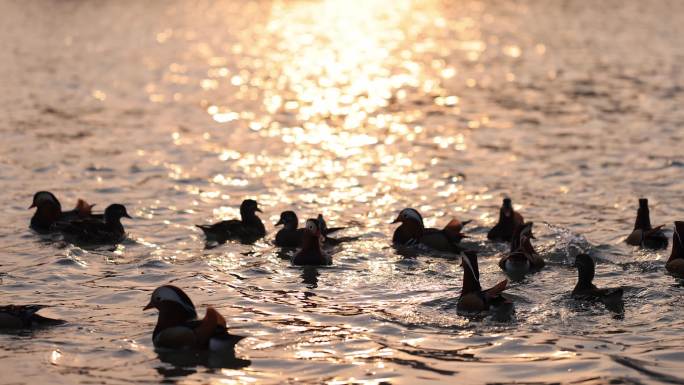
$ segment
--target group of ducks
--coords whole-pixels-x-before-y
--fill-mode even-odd
[[[509,283],[507,278],[486,291],[481,287],[477,253],[462,246],[460,241],[469,236],[463,233],[464,226],[470,222],[453,219],[442,229],[425,227],[422,215],[415,209],[407,208],[401,211],[393,223],[401,223],[394,231],[392,240],[395,245],[459,254],[464,271],[461,292],[457,305],[458,310],[466,312],[480,312],[502,306],[510,308],[513,302],[503,294]],[[159,348],[224,350],[233,348],[243,337],[230,334],[224,318],[214,308],[208,307],[204,318],[199,321],[195,307],[189,296],[179,288],[171,285],[164,285],[153,291],[150,301],[144,309],[158,309],[158,319],[153,334],[154,345]],[[52,192],[42,191],[35,194],[30,208],[37,208],[29,227],[40,233],[61,233],[67,241],[95,244],[120,242],[126,235],[120,218],[131,218],[122,204],[109,205],[101,215],[92,212],[93,206],[80,199],[73,210],[62,211],[60,203]],[[511,280],[520,280],[529,274],[540,270],[546,265],[543,257],[535,251],[533,244],[532,222],[525,222],[523,216],[514,209],[510,198],[504,198],[497,224],[488,231],[487,238],[494,242],[510,242],[510,249],[499,261],[498,265]],[[284,226],[277,233],[274,240],[275,246],[299,249],[291,259],[294,265],[331,265],[331,255],[322,251],[322,246],[332,246],[358,238],[354,237],[333,238],[328,235],[344,227],[328,228],[322,215],[306,220],[304,228],[299,228],[298,216],[292,211],[284,211],[275,226]],[[232,241],[250,244],[266,236],[265,226],[256,213],[261,212],[255,200],[245,199],[240,206],[241,219],[232,219],[209,225],[197,225],[204,233],[208,242],[222,243]],[[579,254],[574,264],[578,272],[578,281],[572,292],[572,297],[584,301],[603,302],[609,310],[622,311],[622,288],[597,288],[593,283],[595,263],[590,255]],[[668,247],[668,239],[661,226],[652,227],[647,199],[640,199],[634,230],[625,240],[628,244],[645,248],[660,249]],[[64,321],[47,318],[35,313],[44,306],[36,305],[0,306],[0,327],[17,329],[60,324]],[[675,277],[684,278],[684,245],[680,236],[684,228],[684,222],[675,222],[672,251],[665,268]]]

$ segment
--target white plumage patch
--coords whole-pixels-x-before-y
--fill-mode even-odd
[[[153,300],[157,302],[168,301],[176,302],[192,313],[195,313],[195,310],[192,304],[189,303],[179,296],[176,291],[168,287],[163,286],[154,290],[152,294]]]

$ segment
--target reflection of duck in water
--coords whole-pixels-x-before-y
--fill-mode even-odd
[[[28,209],[36,208],[36,211],[32,217],[30,223],[30,227],[34,230],[40,233],[47,233],[53,230],[52,226],[59,221],[65,222],[80,219],[92,217],[91,211],[93,206],[84,201],[79,199],[75,208],[69,211],[63,211],[60,203],[56,196],[50,192],[46,191],[40,191],[34,195],[32,203]]]
[[[487,237],[489,240],[503,242],[511,242],[513,236],[516,228],[524,224],[523,216],[513,209],[511,198],[505,198],[501,207],[498,221],[496,225],[488,232]]]
[[[625,242],[630,245],[653,249],[662,249],[667,247],[668,243],[667,237],[662,230],[664,225],[661,225],[654,228],[651,226],[650,217],[650,213],[648,205],[648,199],[643,199],[639,199],[639,206],[633,232],[626,238]]]
[[[426,228],[422,217],[418,211],[412,208],[406,208],[401,211],[397,217],[392,223],[402,223],[399,227],[395,229],[393,236],[393,243],[399,245],[415,245],[420,244],[434,250],[457,253],[461,252],[460,241],[467,236],[462,233],[463,227],[471,221],[467,221],[461,222],[457,219],[453,219],[442,229]]]
[[[212,307],[207,308],[206,315],[202,320],[198,320],[194,305],[188,296],[180,289],[171,285],[165,285],[154,290],[149,303],[145,306],[144,310],[155,308],[159,311],[157,323],[153,333],[153,343],[157,348],[206,350],[217,351],[231,351],[234,346],[245,337],[229,334],[225,319]]]
[[[684,222],[678,221],[674,223],[673,243],[671,255],[666,264],[667,271],[674,276],[680,278],[684,278],[684,245],[682,237],[684,233]]]
[[[607,288],[599,289],[593,283],[593,279],[595,275],[595,262],[588,254],[581,254],[576,257],[575,266],[578,272],[578,281],[572,292],[572,297],[578,300],[593,302],[598,301],[602,302],[609,310],[617,312],[622,312],[624,308],[624,304],[622,299],[623,293],[623,288]]]
[[[49,318],[36,314],[39,310],[47,307],[43,305],[6,305],[4,306],[0,306],[0,329],[28,329],[60,325],[66,322],[65,321]]]
[[[304,266],[302,269],[302,283],[306,284],[308,288],[312,289],[317,287],[318,283],[318,277],[320,274],[316,266]]]
[[[211,225],[195,225],[204,232],[208,242],[212,242],[224,243],[230,240],[236,240],[244,244],[250,244],[265,236],[266,234],[265,226],[255,212],[261,212],[256,201],[251,199],[246,199],[241,204],[240,208],[241,220],[235,219],[222,221]]]

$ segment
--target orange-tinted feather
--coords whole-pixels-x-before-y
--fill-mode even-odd
[[[83,216],[84,217],[90,215],[92,212],[92,208],[96,205],[94,204],[90,205],[85,201],[81,199],[78,199],[75,209],[78,213],[79,216]]]
[[[483,292],[486,296],[490,298],[494,298],[495,297],[506,289],[508,284],[508,280],[507,279],[500,282],[493,287]]]
[[[217,326],[226,326],[226,321],[213,307],[208,307],[205,316],[201,323],[194,331],[197,338],[198,344],[201,346],[206,346],[209,342],[209,340],[216,329]]]

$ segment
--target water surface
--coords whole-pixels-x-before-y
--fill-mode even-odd
[[[92,2],[56,1],[0,3],[0,165],[2,218],[0,222],[0,303],[41,303],[53,306],[42,313],[70,321],[66,325],[28,334],[0,335],[1,383],[287,383],[372,384],[552,382],[599,384],[684,383],[683,288],[663,271],[668,252],[642,252],[621,243],[631,229],[638,196],[648,196],[655,225],[683,219],[684,59],[684,3],[677,1],[361,1]],[[485,286],[504,278],[496,264],[505,246],[486,243],[485,235],[496,219],[501,199],[508,194],[536,230],[537,246],[548,262],[546,269],[509,289],[517,302],[512,323],[466,319],[455,312],[462,271],[453,255],[423,255],[390,247],[391,221],[404,206],[420,209],[428,225],[443,226],[453,216],[471,220],[469,244],[481,248],[481,273]],[[203,313],[206,305],[217,306],[237,334],[249,335],[236,349],[241,362],[159,355],[150,343],[156,315],[141,311],[154,287],[170,282],[185,289]],[[44,189],[54,191],[68,208],[80,197],[97,204],[124,203],[136,219],[125,222],[130,239],[113,249],[88,250],[35,235],[27,229],[32,193]],[[294,208],[302,219],[324,213],[330,225],[348,225],[345,235],[360,235],[360,241],[336,248],[333,267],[316,269],[293,268],[271,242],[279,212]],[[253,246],[230,244],[205,251],[202,234],[194,225],[237,216],[239,202],[247,196],[259,200],[270,236]],[[583,250],[597,257],[597,285],[627,287],[625,317],[618,317],[599,306],[577,306],[567,295],[575,283],[574,256]]]

